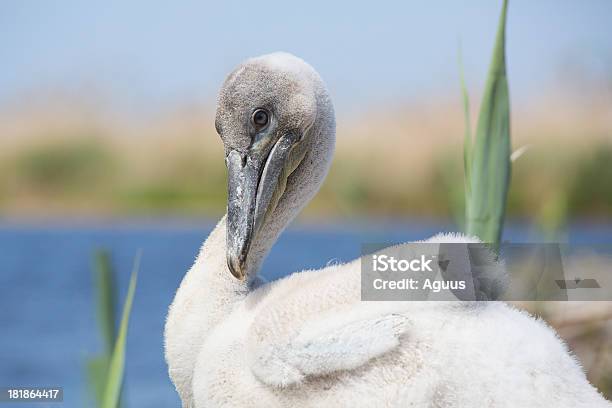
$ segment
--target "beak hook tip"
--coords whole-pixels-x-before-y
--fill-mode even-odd
[[[243,271],[243,269],[239,262],[236,262],[236,259],[232,257],[228,257],[227,260],[227,264],[228,268],[233,276],[240,281],[244,281],[246,277],[246,275]]]

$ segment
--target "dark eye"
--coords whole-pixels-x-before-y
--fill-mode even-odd
[[[255,110],[252,116],[252,121],[254,126],[259,130],[263,128],[268,124],[269,120],[269,116],[267,112],[263,109],[259,109]]]

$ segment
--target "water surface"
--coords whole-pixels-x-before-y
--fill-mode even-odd
[[[179,400],[168,377],[163,356],[163,328],[166,311],[184,274],[191,265],[203,241],[214,225],[202,220],[188,223],[118,223],[111,225],[94,225],[64,226],[57,224],[42,227],[8,223],[0,224],[0,386],[20,386],[53,385],[64,387],[65,406],[84,406],[86,402],[84,361],[102,348],[96,319],[92,255],[97,247],[111,250],[117,268],[120,299],[124,297],[133,258],[138,249],[144,250],[129,332],[126,371],[126,399],[130,407],[158,407],[179,406]],[[288,230],[273,249],[263,268],[264,277],[274,279],[293,271],[321,267],[330,262],[344,262],[358,257],[363,242],[390,242],[422,239],[440,231],[453,228],[437,222],[387,222],[365,224],[350,223],[312,226],[302,224]],[[577,225],[570,229],[570,241],[578,243],[612,243],[612,226]],[[525,226],[518,225],[507,229],[507,237],[513,240],[531,240],[533,236]]]

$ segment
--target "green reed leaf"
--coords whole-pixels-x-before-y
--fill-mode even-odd
[[[510,154],[510,104],[506,70],[505,47],[505,37],[507,6],[508,1],[504,0],[498,27],[497,35],[480,110],[475,139],[471,152],[471,164],[469,178],[469,199],[466,205],[466,217],[467,233],[478,237],[485,242],[497,245],[500,241],[503,227],[507,194],[510,181],[511,169]]]
[[[129,320],[136,286],[138,272],[140,265],[141,253],[139,252],[136,256],[130,280],[128,291],[124,305],[118,335],[114,347],[110,363],[102,407],[105,408],[116,408],[119,404],[123,380],[125,364],[126,344]]]

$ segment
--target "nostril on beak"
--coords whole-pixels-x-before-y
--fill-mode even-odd
[[[227,167],[229,163],[232,160],[236,160],[235,158],[233,159],[231,158],[236,156],[240,157],[240,167],[243,168],[246,166],[247,162],[247,153],[241,153],[240,151],[236,150],[230,150],[226,156],[225,157],[225,162]]]

